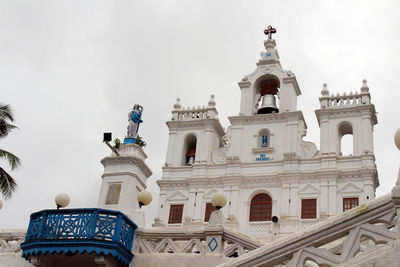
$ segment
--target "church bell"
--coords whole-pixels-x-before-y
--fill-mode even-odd
[[[261,106],[258,110],[257,114],[265,114],[274,113],[272,112],[278,113],[279,111],[279,110],[276,106],[276,100],[274,95],[270,94],[267,94],[262,97]]]

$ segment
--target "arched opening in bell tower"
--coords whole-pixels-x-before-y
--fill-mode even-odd
[[[182,165],[192,166],[195,161],[196,154],[197,140],[196,136],[194,134],[190,134],[186,138],[185,137],[183,154]]]
[[[277,102],[279,99],[279,87],[280,89],[279,81],[280,80],[273,76],[268,76],[263,78],[260,82],[256,84],[256,94],[259,98],[257,104],[257,114],[261,114],[278,113],[279,111]]]
[[[340,156],[350,156],[354,155],[354,144],[353,128],[350,122],[344,122],[339,125],[338,130],[338,151]]]

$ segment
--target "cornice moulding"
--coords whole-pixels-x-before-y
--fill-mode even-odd
[[[275,113],[266,114],[250,115],[246,115],[232,116],[228,117],[228,118],[232,125],[243,124],[249,124],[263,122],[280,120],[281,121],[301,120],[305,123],[305,127],[307,130],[307,126],[303,115],[301,111],[289,111],[291,112]]]
[[[376,125],[378,123],[374,104],[368,104],[364,105],[345,106],[347,105],[340,106],[337,106],[334,108],[319,109],[315,110],[315,112],[319,125],[322,123],[319,121],[329,118],[329,119],[334,118],[348,117],[348,115],[354,115],[354,117],[358,117],[364,113],[366,115],[370,116],[372,121],[373,125]]]
[[[135,165],[139,168],[140,168],[147,178],[151,176],[152,172],[142,159],[137,159],[139,158],[128,156],[129,157],[119,156],[115,157],[113,156],[111,157],[106,157],[101,160],[102,165],[105,167],[113,165],[127,165],[131,164]]]

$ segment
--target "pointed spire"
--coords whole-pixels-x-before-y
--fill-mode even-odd
[[[326,97],[329,96],[329,91],[327,87],[327,83],[324,83],[323,86],[323,88],[321,92],[321,95]]]
[[[180,98],[178,98],[177,97],[176,102],[174,105],[174,109],[176,110],[180,110],[182,106],[181,106],[180,102]]]
[[[367,81],[365,78],[363,81],[363,84],[360,90],[362,91],[360,92],[369,92],[369,87],[367,85]]]

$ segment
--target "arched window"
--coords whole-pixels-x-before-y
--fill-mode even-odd
[[[339,142],[338,147],[339,155],[345,156],[349,156],[354,155],[353,133],[353,129],[352,125],[348,122],[343,122],[345,123],[340,124],[338,128],[338,132]]]
[[[183,157],[182,161],[182,165],[193,165],[193,164],[195,160],[196,153],[197,139],[195,135],[188,135],[185,140],[184,144]]]
[[[272,213],[272,201],[271,197],[267,194],[263,193],[261,193],[254,196],[251,201],[250,210],[250,221],[271,221]]]
[[[275,96],[278,95],[279,91],[279,80],[275,77],[270,77],[265,79],[258,84],[259,88],[257,91],[260,95],[260,100],[258,104],[258,107],[257,114],[259,114],[278,113],[279,111],[278,106],[276,102],[277,100]]]
[[[270,130],[264,129],[260,131],[259,131],[257,143],[257,147],[260,148],[265,148],[270,146],[270,135],[269,131]]]

